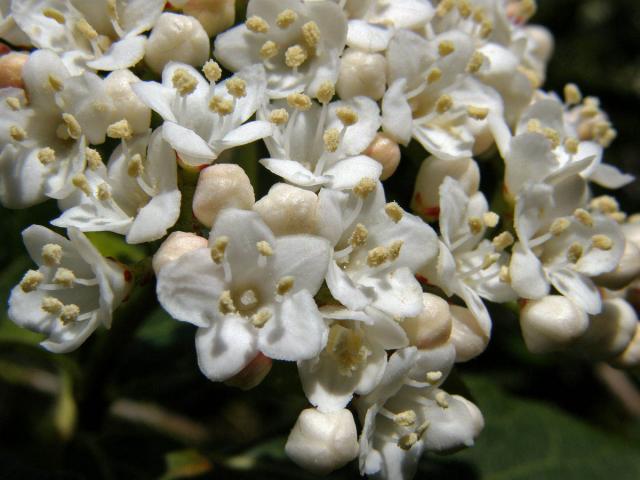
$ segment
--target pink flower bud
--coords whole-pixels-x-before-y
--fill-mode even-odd
[[[363,153],[363,154],[368,156],[379,162],[383,167],[382,173],[379,180],[386,180],[394,174],[399,164],[401,157],[400,149],[398,143],[393,140],[387,135],[383,133],[377,133],[374,139]]]
[[[22,73],[23,67],[30,55],[19,52],[10,52],[1,56],[0,57],[0,88],[14,87],[17,88],[24,88]]]

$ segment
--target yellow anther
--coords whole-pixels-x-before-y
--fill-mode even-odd
[[[473,217],[469,217],[467,223],[470,230],[473,235],[476,235],[481,233],[483,229],[484,225],[483,219],[479,217],[471,216]]]
[[[60,264],[63,254],[63,250],[61,246],[57,244],[47,244],[42,247],[41,254],[42,260],[45,265],[51,267]]]
[[[63,13],[56,9],[51,7],[46,7],[48,8],[43,9],[42,14],[46,17],[51,19],[62,25],[66,22],[66,19]]]
[[[261,309],[251,317],[251,322],[253,326],[257,328],[261,328],[271,319],[272,315],[270,311],[266,309]]]
[[[590,118],[595,117],[600,114],[600,111],[598,107],[594,105],[585,103],[583,107],[580,110],[580,116],[584,118]]]
[[[408,410],[395,414],[393,419],[394,423],[400,426],[407,427],[414,425],[417,419],[415,411],[411,410]]]
[[[577,85],[572,83],[567,83],[564,88],[564,93],[565,103],[568,105],[575,105],[579,104],[582,100],[582,94],[580,90]]]
[[[468,0],[459,0],[457,5],[458,11],[461,17],[465,19],[470,17],[472,13],[472,9],[470,4]]]
[[[323,140],[325,148],[328,152],[334,152],[338,149],[340,142],[340,130],[333,128],[326,130],[323,135]]]
[[[426,377],[427,382],[431,384],[434,384],[441,380],[444,374],[440,371],[429,371],[431,372],[427,372]]]
[[[212,247],[211,248],[211,257],[215,264],[219,264],[222,262],[227,247],[229,243],[229,237],[225,236],[220,236],[215,239]]]
[[[49,147],[46,147],[38,151],[37,157],[41,164],[45,166],[49,165],[55,162],[56,159],[55,150]]]
[[[260,57],[266,60],[274,57],[278,54],[279,50],[277,44],[273,41],[269,40],[264,42],[260,49]]]
[[[310,109],[312,105],[312,102],[310,97],[304,94],[298,93],[292,93],[287,98],[288,105],[301,111],[306,111]]]
[[[542,79],[533,69],[525,67],[521,65],[517,67],[518,71],[526,77],[533,88],[539,88],[542,84]]]
[[[111,138],[118,139],[130,139],[133,135],[133,131],[130,124],[127,119],[123,119],[119,121],[112,124],[107,127],[107,136]]]
[[[573,155],[577,153],[578,151],[579,143],[578,139],[577,139],[573,137],[569,137],[565,139],[564,145],[566,152]]]
[[[290,276],[286,276],[281,278],[278,282],[276,287],[276,291],[278,295],[284,295],[289,292],[293,288],[294,284],[294,277]]]
[[[567,251],[567,258],[569,262],[573,263],[577,263],[583,255],[584,250],[582,245],[577,242],[573,242],[569,247]]]
[[[411,432],[411,433],[404,435],[398,439],[397,446],[404,450],[410,450],[412,446],[416,444],[419,439],[417,434],[415,432]]]
[[[403,217],[404,213],[402,209],[397,202],[390,202],[385,205],[385,212],[394,223],[398,223]]]
[[[289,119],[289,115],[286,109],[280,108],[281,109],[276,109],[270,112],[269,119],[271,123],[278,125],[282,125],[286,123]]]
[[[33,270],[28,270],[23,277],[20,283],[20,287],[23,292],[28,293],[37,289],[44,279],[44,276],[41,272]]]
[[[391,243],[387,249],[388,253],[389,260],[392,261],[396,260],[399,256],[403,245],[405,243],[401,240],[396,240]]]
[[[301,29],[303,39],[307,46],[311,48],[315,48],[318,44],[320,42],[321,34],[320,30],[316,22],[312,21],[309,21],[302,26]]]
[[[527,121],[527,131],[531,133],[537,133],[542,134],[542,127],[541,122],[537,119],[534,118]]]
[[[438,45],[438,52],[441,57],[445,57],[454,52],[455,50],[455,45],[452,41],[448,40],[442,40]]]
[[[82,191],[86,195],[90,197],[92,192],[87,178],[84,174],[80,173],[75,175],[72,179],[72,185]]]
[[[343,125],[347,127],[353,125],[358,122],[359,118],[357,112],[349,107],[343,106],[336,109],[336,115]]]
[[[268,22],[261,17],[256,15],[249,17],[245,22],[245,26],[251,31],[255,33],[261,33],[263,34],[269,32],[269,26]]]
[[[109,16],[113,19],[117,21],[118,19],[117,0],[107,0],[107,12]]]
[[[61,312],[64,305],[61,301],[54,297],[48,296],[43,298],[41,306],[42,310],[50,314],[57,315]]]
[[[613,246],[613,240],[606,235],[602,234],[597,234],[591,237],[591,242],[593,247],[597,249],[601,250],[610,251]]]
[[[20,101],[17,97],[7,97],[5,101],[7,105],[11,110],[16,111],[20,110],[21,106]]]
[[[355,185],[353,189],[353,193],[357,196],[363,199],[367,197],[368,195],[376,190],[377,184],[376,180],[368,177],[364,177]]]
[[[211,99],[209,103],[209,109],[214,112],[221,116],[225,116],[231,114],[234,109],[234,105],[232,100],[223,97],[219,95],[214,95]]]
[[[475,23],[479,23],[483,22],[486,18],[485,10],[481,7],[477,7],[473,12],[472,14],[472,18]]]
[[[494,29],[494,25],[492,21],[488,19],[485,19],[485,20],[481,22],[479,34],[482,39],[485,39],[492,35]]]
[[[52,280],[54,284],[63,286],[67,288],[71,288],[75,282],[76,278],[75,274],[70,270],[66,268],[61,267],[57,269]]]
[[[514,243],[514,239],[513,235],[509,232],[505,231],[493,238],[492,243],[497,250],[501,251],[509,247]]]
[[[181,96],[186,96],[192,93],[196,90],[198,83],[197,78],[184,68],[177,68],[174,72],[172,76],[172,84],[173,86]]]
[[[436,113],[443,114],[450,110],[453,105],[453,100],[451,96],[445,94],[445,95],[440,96],[436,102],[435,107]]]
[[[68,113],[62,113],[62,119],[66,127],[68,136],[75,140],[79,139],[82,134],[82,130],[80,125],[76,118],[72,115]]]
[[[355,248],[366,244],[368,237],[368,231],[364,225],[359,223],[356,226],[349,239],[350,245]]]
[[[534,0],[521,0],[520,7],[520,11],[522,16],[526,19],[530,18],[536,13],[537,9],[537,2]]]
[[[606,132],[603,136],[598,139],[598,143],[602,146],[606,148],[610,146],[610,144],[614,141],[618,134],[616,130],[611,128],[606,131]]]
[[[76,21],[75,26],[76,30],[88,40],[93,40],[97,38],[98,34],[96,30],[88,23],[86,19],[82,18],[80,20]]]
[[[485,120],[489,113],[489,109],[485,107],[472,106],[468,106],[467,108],[467,112],[470,117],[477,120]]]
[[[574,217],[582,224],[591,228],[594,224],[592,216],[586,210],[579,208],[574,211]]]
[[[292,24],[297,20],[298,16],[296,12],[290,9],[286,9],[278,14],[276,21],[277,26],[283,29],[288,27]]]
[[[442,0],[438,5],[437,10],[436,8],[436,13],[439,17],[443,17],[447,15],[455,6],[455,0]]]
[[[222,75],[222,70],[218,63],[211,59],[210,59],[203,65],[202,70],[208,81],[213,83],[218,81]]]
[[[48,74],[48,83],[52,90],[59,92],[63,90],[64,89],[64,85],[62,80],[58,77],[52,74]]]
[[[111,199],[112,197],[111,190],[110,186],[106,183],[103,182],[97,186],[96,195],[97,198],[102,201],[106,201]]]
[[[623,212],[615,212],[608,215],[610,218],[620,224],[624,223],[627,217],[627,214]]]
[[[134,154],[129,161],[127,167],[127,172],[129,176],[133,177],[137,177],[143,174],[144,170],[144,165],[142,157],[140,154]]]
[[[285,63],[288,67],[293,68],[297,68],[301,66],[307,60],[308,56],[306,49],[299,45],[293,45],[288,48],[285,53]]]
[[[426,80],[429,85],[433,84],[434,83],[439,80],[442,76],[442,71],[440,68],[434,67],[435,68],[431,69],[427,75]]]
[[[492,228],[496,227],[498,224],[500,219],[499,215],[494,212],[490,211],[484,213],[482,218],[484,223],[487,227]]]
[[[316,97],[321,104],[325,104],[329,103],[335,94],[335,84],[330,81],[324,81],[320,85],[316,94]]]
[[[447,398],[447,394],[443,391],[439,391],[435,396],[435,400],[438,405],[442,408],[445,409],[449,407],[448,399]]]
[[[27,132],[21,127],[16,125],[12,125],[9,129],[9,133],[12,139],[19,142],[25,140],[27,137]]]
[[[480,51],[476,51],[471,57],[466,67],[466,71],[469,73],[477,73],[481,68],[485,60],[485,56]]]
[[[425,420],[415,431],[418,436],[419,440],[425,434],[431,423],[427,420]]]
[[[567,218],[561,217],[555,219],[552,223],[549,230],[552,235],[556,236],[561,234],[568,229],[571,223]]]
[[[218,305],[219,310],[221,314],[226,315],[233,314],[237,312],[233,299],[229,290],[224,290],[221,294],[219,298]]]
[[[496,263],[500,258],[500,254],[496,253],[491,253],[493,254],[488,254],[484,256],[483,262],[481,266],[482,269],[487,269]]]
[[[367,265],[370,267],[376,267],[386,262],[389,258],[389,252],[387,248],[382,246],[378,246],[368,251],[367,256]]]
[[[261,241],[257,242],[256,247],[259,254],[266,257],[271,256],[274,254],[273,248],[271,246],[268,242],[263,240],[264,241]]]
[[[619,205],[617,201],[614,197],[604,195],[595,198],[591,200],[590,204],[590,208],[597,210],[603,213],[608,214],[614,213],[619,211]]]
[[[64,326],[77,320],[80,314],[80,309],[77,305],[73,304],[65,305],[61,308],[60,315],[60,320]]]
[[[500,281],[507,284],[511,282],[511,277],[509,267],[505,265],[504,265],[500,267],[499,278]]]
[[[103,164],[102,158],[100,154],[97,150],[87,147],[85,153],[87,164],[90,170],[94,171],[101,167]]]
[[[560,145],[561,141],[560,135],[557,131],[553,129],[548,127],[544,127],[542,130],[542,134],[551,142],[552,146],[554,149],[558,147]]]

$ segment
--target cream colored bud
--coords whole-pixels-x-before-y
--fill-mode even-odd
[[[622,353],[610,361],[611,364],[619,368],[637,368],[640,364],[640,322],[636,326],[633,338]]]
[[[149,129],[151,118],[151,110],[145,104],[141,102],[137,95],[133,92],[132,85],[140,81],[140,79],[128,69],[112,71],[105,79],[104,84],[107,94],[111,99],[115,108],[113,118],[116,119],[126,119],[129,123],[134,135],[144,133]]]
[[[204,29],[210,38],[232,26],[235,21],[235,0],[188,0],[182,8],[184,13],[197,19]]]
[[[483,332],[475,316],[467,308],[455,305],[450,305],[450,310],[452,322],[452,327],[450,339],[456,350],[456,362],[466,362],[480,355],[485,349],[488,344],[489,339]]]
[[[201,171],[197,184],[193,200],[193,212],[197,219],[204,225],[208,227],[212,226],[218,214],[222,209],[230,207],[244,209],[251,209],[255,201],[254,191],[249,179],[244,171],[240,166],[233,164],[215,164]]]
[[[587,313],[577,306],[570,300],[560,295],[550,295],[538,300],[529,300],[521,310],[520,315],[520,324],[523,336],[528,349],[534,353],[543,353],[564,350],[570,346],[585,333],[589,325],[589,321]]]
[[[209,59],[210,43],[209,36],[198,20],[194,17],[165,12],[159,18],[146,43],[145,61],[155,73],[161,74],[165,65],[171,61],[182,62],[199,68]]]
[[[28,54],[17,52],[11,52],[4,55],[0,56],[0,88],[6,88],[11,87],[24,89],[24,84],[22,74],[24,65],[29,58]]]
[[[368,156],[379,162],[383,168],[380,178],[380,180],[386,180],[394,174],[399,164],[401,157],[401,152],[398,143],[393,140],[387,135],[383,133],[377,133],[373,140],[366,149],[363,154]]]
[[[351,412],[345,409],[324,413],[311,408],[302,411],[289,435],[285,448],[286,455],[302,468],[316,474],[325,475],[345,465],[356,457],[358,453],[358,446],[356,425]]]
[[[351,48],[347,48],[341,58],[339,74],[336,89],[339,95],[343,99],[348,99],[360,95],[367,96],[375,100],[380,100],[384,95],[386,88],[386,60],[384,56],[378,53],[370,53]]]
[[[444,160],[432,156],[423,161],[417,176],[411,203],[412,210],[429,221],[437,218],[439,214],[439,187],[446,176],[452,177],[459,182],[467,195],[471,196],[478,191],[480,180],[479,169],[474,159]]]
[[[528,25],[524,27],[524,31],[531,41],[532,46],[531,51],[536,58],[543,64],[546,64],[550,58],[554,47],[554,41],[553,36],[547,28],[539,25]]]
[[[430,349],[441,345],[448,341],[452,331],[452,320],[449,305],[444,299],[436,295],[428,293],[423,293],[423,311],[417,316],[404,319],[400,324],[405,331],[409,339],[410,345],[418,347],[420,349]]]
[[[590,316],[588,329],[576,342],[575,347],[579,353],[587,353],[594,358],[608,359],[620,355],[627,347],[632,340],[638,324],[638,318],[634,308],[625,300],[621,298],[614,298],[603,301],[602,310],[599,314]]]
[[[634,215],[629,218],[628,222],[620,226],[627,242],[631,242],[640,249],[640,219]]]
[[[272,360],[261,353],[257,353],[259,354],[245,367],[238,373],[223,383],[240,389],[246,391],[258,386],[266,377],[270,371],[272,366]]]
[[[296,234],[316,234],[319,226],[318,196],[314,193],[297,187],[282,183],[277,183],[271,187],[267,195],[263,197],[252,207],[259,214],[276,236]]]
[[[176,231],[170,234],[164,241],[153,257],[152,266],[157,275],[163,267],[169,263],[177,259],[181,256],[196,249],[208,247],[208,240],[193,233]]]
[[[640,276],[640,249],[632,241],[626,240],[622,257],[615,270],[598,276],[593,279],[597,285],[605,287],[614,290],[618,290],[627,286]]]

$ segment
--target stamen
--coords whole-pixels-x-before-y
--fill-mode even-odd
[[[118,14],[116,0],[107,0],[107,11],[110,18],[116,21],[118,21]]]
[[[418,435],[414,432],[402,436],[399,438],[397,444],[401,449],[406,450],[410,450],[413,445],[417,443],[418,439]]]
[[[590,203],[590,208],[597,210],[605,214],[610,214],[615,213],[619,211],[619,205],[617,201],[614,197],[604,195],[594,198]]]
[[[41,253],[42,259],[45,265],[51,267],[60,264],[63,254],[63,250],[61,246],[57,244],[47,244],[42,247]]]
[[[353,193],[364,200],[367,196],[375,191],[377,186],[377,182],[373,179],[368,177],[364,177],[357,183],[353,189]]]
[[[388,256],[391,261],[395,260],[399,257],[402,247],[404,243],[402,240],[397,240],[393,242],[392,242],[388,248]]]
[[[441,380],[444,374],[440,371],[431,371],[426,374],[427,383],[428,381],[430,384],[434,384]]]
[[[415,424],[417,417],[415,411],[411,410],[406,410],[395,415],[393,419],[394,423],[400,426],[405,427],[409,427]]]
[[[85,37],[88,41],[95,40],[98,36],[97,31],[88,23],[86,19],[82,18],[75,22],[75,27],[78,32]]]
[[[278,54],[279,50],[276,43],[270,40],[268,40],[261,46],[260,51],[260,55],[263,59],[267,60],[274,57]]]
[[[445,41],[441,41],[438,45],[438,52],[441,57],[445,57],[454,52],[455,50],[455,45],[452,41],[448,40],[443,40]]]
[[[582,246],[579,242],[575,242],[568,247],[567,254],[567,258],[570,263],[577,263],[582,256],[584,251]]]
[[[469,106],[467,108],[467,112],[470,117],[477,120],[484,120],[488,116],[489,110],[489,109],[485,107]]]
[[[487,38],[493,33],[494,27],[493,23],[490,19],[486,19],[481,22],[480,30],[479,34],[482,39],[486,39]]]
[[[403,217],[404,213],[402,209],[397,202],[390,202],[385,205],[385,212],[388,216],[394,223],[398,223]]]
[[[562,217],[560,218],[556,218],[552,223],[550,227],[550,231],[552,235],[557,236],[563,233],[572,223],[566,218]]]
[[[88,147],[85,149],[85,153],[87,164],[90,170],[94,171],[101,167],[103,164],[102,158],[100,154],[97,150]]]
[[[473,235],[476,235],[481,233],[484,226],[484,223],[482,219],[474,216],[475,217],[469,217],[467,222],[470,230]]]
[[[214,83],[220,79],[222,75],[222,70],[218,63],[211,59],[210,59],[203,65],[202,70],[205,76],[209,82]]]
[[[321,33],[317,23],[313,21],[309,21],[301,27],[302,35],[304,41],[309,47],[314,48],[320,43]]]
[[[214,112],[221,116],[225,116],[231,114],[234,109],[234,105],[232,101],[223,97],[219,95],[214,95],[211,99],[209,103],[209,109]]]
[[[72,115],[68,113],[62,114],[62,119],[66,126],[68,135],[75,140],[79,139],[82,134],[82,130],[80,125],[76,118]]]
[[[582,102],[582,94],[580,90],[577,85],[572,83],[567,83],[564,88],[564,93],[565,103],[568,105],[576,105]]]
[[[215,239],[212,247],[211,248],[211,257],[215,264],[220,264],[224,258],[224,254],[229,243],[229,237],[225,236],[220,236]]]
[[[335,85],[330,81],[325,81],[321,83],[316,94],[316,97],[321,104],[325,104],[329,103],[335,94]]]
[[[278,14],[276,21],[277,26],[283,29],[287,28],[297,20],[298,16],[296,12],[290,9],[286,9]]]
[[[557,131],[553,129],[548,127],[544,127],[542,130],[542,134],[551,142],[553,149],[557,148],[560,144],[561,140],[560,135]]]
[[[433,84],[434,83],[439,80],[442,76],[442,71],[440,68],[434,67],[435,68],[431,69],[427,75],[426,80],[429,85]]]
[[[453,105],[453,100],[451,96],[445,94],[439,97],[435,105],[435,109],[439,114],[443,114],[449,110],[450,110]]]
[[[63,13],[56,9],[51,7],[46,7],[48,8],[43,9],[42,14],[46,17],[51,19],[62,25],[66,23],[66,19]]]
[[[468,0],[459,0],[457,5],[460,16],[465,19],[469,18],[471,16],[472,10],[471,6]]]
[[[443,391],[439,391],[435,396],[435,400],[438,405],[442,408],[445,409],[449,407],[449,404],[447,398],[447,394]]]
[[[102,201],[107,201],[111,199],[112,198],[110,186],[106,183],[102,182],[104,183],[99,184],[97,188],[96,195],[97,198]]]
[[[260,255],[267,257],[272,256],[274,253],[273,249],[270,244],[266,241],[259,241],[256,245],[258,251]]]
[[[578,152],[579,142],[576,138],[570,137],[569,137],[565,139],[564,146],[567,153],[572,154],[572,155],[577,153]]]
[[[59,78],[53,74],[49,74],[48,77],[48,81],[49,85],[54,91],[59,92],[63,90],[64,86],[63,81]]]
[[[291,276],[286,276],[281,278],[278,282],[276,287],[276,291],[278,295],[284,295],[292,289],[294,285],[294,278]]]
[[[332,153],[338,150],[340,142],[340,130],[333,128],[326,130],[323,135],[323,140],[325,147],[327,151]]]
[[[355,228],[349,239],[349,244],[355,248],[362,245],[366,244],[368,237],[368,231],[362,223],[358,223]]]
[[[282,109],[276,109],[271,112],[269,116],[270,122],[276,125],[282,125],[286,123],[289,119],[289,115],[286,109],[280,108]]]
[[[218,303],[218,307],[221,314],[226,315],[233,314],[237,312],[237,310],[235,306],[229,290],[226,290],[221,293]]]
[[[27,137],[27,132],[21,127],[16,125],[12,125],[9,129],[9,133],[12,139],[19,142],[25,140]]]
[[[75,175],[72,179],[72,185],[80,190],[90,198],[92,191],[86,176],[82,173]]]
[[[482,271],[487,269],[493,265],[499,260],[500,256],[501,255],[497,253],[493,253],[491,254],[487,254],[484,258],[481,267]]]
[[[592,216],[585,210],[581,208],[574,210],[574,217],[582,224],[586,226],[591,227],[595,224],[594,223]]]
[[[49,165],[55,162],[56,159],[55,150],[49,147],[46,147],[38,151],[37,157],[41,164],[45,166]]]
[[[108,137],[116,139],[130,139],[133,135],[133,131],[127,119],[123,119],[110,125],[109,125],[106,132]]]
[[[50,314],[57,315],[61,312],[64,305],[61,301],[54,297],[47,296],[43,298],[41,306],[42,310]]]
[[[16,111],[20,110],[21,106],[20,104],[20,100],[16,97],[7,97],[5,101],[11,110]]]
[[[336,115],[341,122],[342,122],[345,127],[351,126],[358,122],[358,115],[356,111],[349,107],[338,107],[336,110]]]
[[[54,284],[60,285],[68,288],[72,287],[76,278],[75,274],[70,270],[66,268],[61,267],[57,269],[57,270],[52,280]]]
[[[300,67],[306,61],[308,57],[308,53],[304,48],[299,45],[293,45],[286,50],[285,55],[285,64],[289,67],[293,69]]]
[[[269,26],[268,22],[261,17],[256,15],[249,17],[245,22],[245,26],[251,31],[255,33],[261,33],[263,34],[269,32]]]
[[[477,73],[481,68],[484,62],[485,58],[484,54],[476,50],[472,56],[469,61],[466,67],[466,72],[471,73]]]
[[[246,96],[247,92],[247,86],[246,81],[241,78],[237,77],[233,77],[228,80],[225,84],[226,88],[230,95],[236,98],[241,98]]]
[[[37,289],[44,279],[44,276],[41,272],[33,270],[28,270],[23,277],[20,283],[20,287],[23,292],[28,293]]]
[[[504,265],[500,267],[499,278],[501,282],[509,284],[511,281],[510,271],[508,266]]]
[[[538,88],[542,85],[542,80],[538,74],[533,70],[521,65],[517,67],[517,71],[523,74],[529,81],[533,88]]]
[[[455,0],[442,0],[438,5],[437,9],[436,10],[436,15],[440,17],[443,17],[447,15],[455,6]]]
[[[606,235],[602,234],[597,234],[591,237],[591,242],[593,247],[600,250],[608,251],[612,249],[613,245],[613,240]]]
[[[298,93],[292,93],[287,98],[288,105],[300,111],[306,111],[310,109],[312,105],[312,102],[310,97],[304,94]]]
[[[372,268],[381,265],[386,262],[389,258],[389,252],[387,248],[382,246],[378,246],[368,251],[367,258],[367,265]]]
[[[486,226],[490,228],[492,228],[496,227],[499,222],[500,218],[499,215],[494,212],[490,211],[483,214],[483,221]]]
[[[416,429],[416,432],[418,436],[418,438],[422,438],[422,437],[425,433],[430,425],[430,421],[426,420]]]
[[[127,168],[127,172],[130,177],[138,177],[142,175],[144,171],[144,167],[143,160],[140,154],[136,154],[131,157],[128,163]]]
[[[59,318],[63,325],[66,325],[73,322],[77,320],[80,314],[80,309],[77,305],[73,304],[64,305],[61,310]]]
[[[492,243],[495,248],[499,251],[502,251],[511,246],[514,242],[514,237],[509,231],[505,231],[493,238]]]
[[[257,328],[261,328],[270,320],[272,316],[271,312],[267,309],[261,309],[255,314],[251,317],[251,322],[253,326]]]

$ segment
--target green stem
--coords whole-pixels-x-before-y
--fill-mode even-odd
[[[193,199],[200,171],[196,171],[179,168],[178,175],[178,183],[182,196],[181,201],[180,216],[174,228],[175,231],[192,232],[198,229],[199,222],[194,218],[193,211]]]

